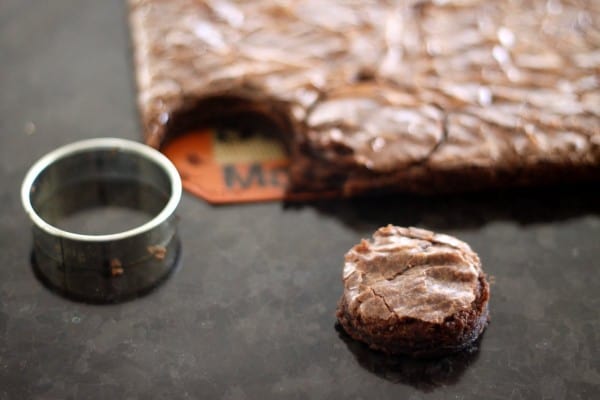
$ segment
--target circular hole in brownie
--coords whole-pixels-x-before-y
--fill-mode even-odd
[[[289,153],[291,141],[293,134],[293,126],[287,106],[280,101],[263,98],[258,100],[240,96],[212,96],[189,101],[187,106],[174,113],[167,124],[165,138],[163,146],[176,137],[206,128],[214,129],[217,146],[221,145],[227,152],[228,145],[236,151],[242,148],[242,152],[251,152],[257,150],[265,150],[270,153],[280,152],[284,155]],[[187,158],[188,162],[193,165],[199,164],[199,159],[190,153]]]

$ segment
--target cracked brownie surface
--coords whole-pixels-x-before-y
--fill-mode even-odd
[[[446,354],[461,350],[473,344],[485,328],[488,318],[489,287],[479,259],[466,243],[449,236],[415,228],[403,228],[389,225],[376,231],[371,241],[363,240],[346,254],[343,274],[344,292],[338,306],[337,315],[340,324],[351,337],[364,342],[372,348],[393,354],[403,354],[415,356],[433,356]]]
[[[331,190],[352,194],[383,188],[422,192],[462,190],[493,186],[553,182],[559,180],[596,179],[600,176],[600,7],[596,1],[523,0],[508,2],[477,0],[409,1],[321,1],[129,0],[140,105],[147,143],[157,147],[182,126],[220,115],[225,118],[236,110],[249,110],[270,116],[280,127],[292,156],[291,177],[292,189]]]

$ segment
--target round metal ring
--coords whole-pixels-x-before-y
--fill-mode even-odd
[[[50,152],[35,163],[25,176],[21,190],[22,205],[33,223],[33,241],[32,260],[35,272],[46,284],[70,297],[91,302],[114,302],[135,296],[154,287],[167,276],[177,263],[180,251],[180,242],[177,234],[175,211],[181,197],[181,180],[175,167],[163,154],[141,143],[115,138],[99,138],[72,143]],[[64,228],[60,223],[69,217],[90,209],[103,210],[103,207],[117,207],[139,212],[145,216],[141,223],[116,232],[79,232],[85,225],[85,221],[78,220],[75,229]]]

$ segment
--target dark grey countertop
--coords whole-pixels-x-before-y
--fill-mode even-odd
[[[195,398],[240,399],[273,398],[378,398],[600,399],[600,196],[587,187],[565,187],[429,198],[405,196],[320,202],[289,206],[278,203],[213,207],[186,193],[178,210],[183,248],[182,266],[163,285],[144,297],[116,305],[101,306],[72,302],[57,295],[38,283],[29,264],[31,240],[28,222],[17,195],[24,173],[38,157],[59,146],[82,138],[114,136],[140,140],[125,5],[118,1],[58,0],[47,2],[4,0],[0,5],[0,305],[0,399],[66,399]],[[336,303],[340,295],[343,253],[360,239],[386,223],[418,226],[450,233],[470,243],[479,254],[488,273],[494,277],[490,307],[492,321],[477,351],[427,363],[382,357],[340,336],[334,327]]]

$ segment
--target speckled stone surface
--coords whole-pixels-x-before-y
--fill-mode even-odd
[[[59,0],[46,4],[4,0],[0,17],[0,285],[0,399],[130,399],[134,398],[213,399],[292,398],[296,399],[381,398],[434,399],[505,398],[590,399],[600,396],[600,197],[589,188],[564,188],[424,199],[404,196],[325,202],[289,207],[276,203],[216,208],[186,194],[179,209],[184,254],[179,270],[163,285],[145,297],[117,305],[101,306],[71,302],[49,291],[36,280],[29,264],[30,231],[17,194],[25,171],[39,156],[60,145],[82,138],[111,135],[140,140],[124,4],[119,2]],[[344,337],[334,328],[336,303],[342,291],[341,274],[344,253],[360,239],[386,223],[419,226],[448,233],[468,242],[481,258],[486,272],[494,277],[490,306],[492,321],[476,352],[431,362],[418,362],[383,357]]]

